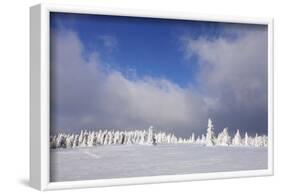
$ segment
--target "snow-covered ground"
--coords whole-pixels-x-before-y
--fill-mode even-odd
[[[199,145],[181,144],[168,144],[166,145],[117,145],[99,146],[87,148],[65,149],[51,149],[50,155],[51,157],[51,182],[60,181],[91,180],[98,179],[119,178],[145,176],[182,174],[216,172],[229,171],[248,170],[267,169],[267,147],[220,147],[222,146],[208,147]]]

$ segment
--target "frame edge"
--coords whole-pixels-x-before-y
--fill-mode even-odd
[[[217,179],[238,178],[261,176],[270,176],[274,175],[274,162],[273,119],[273,62],[273,18],[250,18],[244,17],[240,18],[228,16],[218,16],[191,14],[186,13],[162,12],[155,14],[149,11],[149,15],[145,10],[134,10],[118,9],[115,11],[110,8],[94,8],[78,7],[54,4],[44,3],[30,8],[30,89],[31,87],[30,96],[30,125],[30,185],[39,190],[50,190],[76,188],[115,186],[127,185],[148,184],[176,182],[183,181],[191,181]],[[269,145],[268,168],[263,171],[259,171],[258,174],[250,172],[250,173],[243,172],[239,175],[234,173],[227,176],[222,173],[220,176],[211,174],[205,178],[198,176],[194,178],[179,175],[180,179],[168,180],[171,176],[155,181],[151,180],[141,181],[126,180],[117,181],[113,179],[102,183],[96,180],[88,181],[84,180],[76,182],[56,182],[58,183],[49,182],[49,154],[48,150],[49,146],[48,137],[44,137],[49,131],[48,119],[46,113],[49,114],[49,110],[45,105],[48,95],[48,91],[43,91],[49,89],[45,78],[49,76],[48,51],[49,47],[48,43],[49,39],[48,29],[47,16],[51,11],[58,12],[86,13],[97,12],[97,14],[120,15],[138,17],[148,17],[176,19],[182,13],[181,19],[241,23],[252,23],[268,25],[268,88],[268,97],[271,101],[268,102],[269,109],[269,130],[271,138],[271,145]]]
[[[40,105],[41,107],[40,94],[40,75],[41,47],[41,27],[40,29],[41,21],[41,5],[36,5],[31,7],[30,8],[30,173],[30,180],[29,182],[30,186],[36,189],[41,190],[41,144],[40,136],[41,134],[41,127],[40,129],[41,121],[40,117],[41,113]]]

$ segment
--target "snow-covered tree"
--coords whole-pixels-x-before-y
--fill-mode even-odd
[[[65,136],[62,134],[58,134],[57,138],[56,139],[56,143],[55,147],[58,148],[64,148],[65,146]]]
[[[73,135],[69,135],[65,138],[65,142],[66,148],[72,148],[73,144],[74,136]]]
[[[172,135],[171,138],[171,143],[176,144],[178,141],[177,137],[174,135]]]
[[[87,141],[88,137],[85,133],[85,135],[81,144],[80,143],[80,147],[87,147]]]
[[[231,144],[231,138],[228,133],[228,128],[224,128],[222,132],[218,134],[217,140],[217,144],[220,145],[226,146]]]
[[[73,143],[72,148],[78,147],[79,145],[79,135],[76,134],[74,138],[74,139]]]
[[[262,138],[262,144],[263,146],[267,146],[268,144],[268,137],[265,135],[263,135]]]
[[[263,143],[264,141],[262,136],[258,136],[258,135],[257,133],[254,139],[254,146],[256,147],[260,147],[265,145]]]
[[[196,144],[200,144],[201,142],[200,136],[198,136],[195,142]]]
[[[191,137],[190,137],[188,142],[192,144],[195,143],[195,135],[196,134],[192,133]]]
[[[236,146],[241,145],[242,145],[242,142],[239,129],[237,129],[237,131],[232,141],[233,146],[234,145],[238,145]]]
[[[214,126],[211,119],[209,117],[208,122],[208,126],[206,135],[206,139],[205,142],[206,146],[211,146],[215,145],[216,138],[215,137],[214,130]]]
[[[247,146],[249,145],[249,141],[248,134],[246,131],[244,139],[244,145]]]
[[[147,143],[148,144],[152,144],[153,142],[153,128],[154,130],[153,126],[150,126],[148,130],[148,135],[146,144]]]
[[[81,145],[83,141],[84,136],[84,132],[85,131],[81,130],[78,142],[79,145]]]

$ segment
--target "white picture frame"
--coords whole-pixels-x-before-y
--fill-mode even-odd
[[[73,188],[94,187],[98,187],[120,185],[159,183],[181,181],[200,180],[258,176],[266,176],[273,175],[273,82],[273,19],[262,19],[218,16],[197,15],[186,13],[163,12],[155,11],[116,9],[89,7],[80,7],[68,5],[44,4],[40,4],[30,8],[30,86],[31,90],[30,97],[30,155],[30,185],[39,190],[47,190]],[[73,13],[96,14],[123,16],[135,16],[157,18],[182,19],[200,21],[207,21],[254,24],[263,24],[268,26],[268,169],[262,170],[206,173],[180,175],[158,176],[148,177],[128,178],[95,180],[64,182],[50,182],[50,169],[49,128],[49,108],[50,103],[49,95],[50,79],[49,74],[50,70],[49,65],[49,36],[50,38],[49,29],[50,25],[49,20],[50,12],[68,12]]]

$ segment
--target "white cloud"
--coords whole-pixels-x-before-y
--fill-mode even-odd
[[[267,129],[267,41],[267,32],[264,30],[247,30],[246,32],[244,28],[243,33],[239,32],[237,38],[231,39],[224,37],[210,40],[205,37],[201,37],[196,40],[185,38],[184,41],[186,57],[194,55],[198,56],[200,67],[200,72],[197,78],[199,85],[204,92],[212,106],[209,107],[220,122],[224,120],[230,123],[237,122],[237,127],[239,127],[239,121],[241,128],[247,126],[253,130]],[[248,124],[243,126],[243,122]]]
[[[147,128],[152,125],[164,130],[168,129],[173,130],[177,129],[177,132],[183,134],[189,133],[199,127],[201,123],[206,121],[207,118],[201,115],[206,115],[207,112],[204,100],[195,92],[183,89],[168,80],[149,77],[139,79],[129,80],[122,74],[116,70],[104,71],[102,61],[97,58],[97,54],[93,52],[93,56],[89,61],[85,61],[82,57],[83,47],[75,33],[69,31],[55,34],[53,40],[54,46],[52,50],[53,55],[52,59],[52,109],[53,127],[57,129],[67,129],[96,128]]]
[[[194,52],[200,58],[201,70],[198,79],[201,84],[211,95],[215,95],[222,98],[225,92],[229,92],[233,95],[234,103],[241,104],[245,106],[252,105],[247,99],[252,98],[259,99],[261,103],[267,96],[266,90],[267,80],[267,36],[265,32],[252,32],[243,36],[236,40],[228,40],[225,38],[220,38],[211,41],[201,37],[199,40],[191,40],[187,43],[190,50]]]
[[[110,35],[102,35],[98,37],[100,38],[98,39],[102,40],[104,47],[105,47],[110,51],[111,51],[116,48],[118,43],[116,38],[114,36]]]

